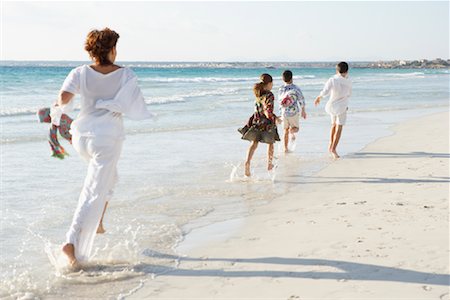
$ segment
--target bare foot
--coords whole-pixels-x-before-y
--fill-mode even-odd
[[[78,262],[75,256],[74,244],[66,243],[62,248],[63,253],[68,257],[69,263],[72,268],[78,268]]]
[[[286,147],[284,151],[285,153],[289,153],[289,151]]]
[[[268,166],[268,171],[271,171],[274,167],[275,166],[271,163],[269,163]]]
[[[97,234],[101,234],[105,233],[105,230],[102,223],[100,223],[98,227],[96,232]]]
[[[245,176],[249,177],[251,176],[250,167],[250,163],[246,162],[245,165]]]
[[[332,149],[331,154],[334,159],[336,159],[340,158],[340,157],[336,151],[337,150],[333,150]]]

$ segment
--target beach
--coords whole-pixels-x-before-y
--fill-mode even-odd
[[[197,229],[200,235],[222,235],[218,240],[189,245],[189,238],[179,245],[179,266],[147,282],[126,299],[423,299],[449,299],[449,222],[448,218],[449,188],[449,113],[444,112],[406,121],[393,127],[394,134],[379,139],[358,152],[344,156],[311,177],[297,176],[297,170],[290,170],[280,162],[280,168],[286,167],[285,173],[278,175],[277,181],[293,185],[289,192],[254,210],[242,220],[236,220],[241,226],[227,233],[221,225]]]
[[[410,246],[410,236],[418,230],[390,233],[389,227],[412,220],[427,222],[445,212],[436,204],[421,203],[415,212],[415,202],[398,196],[395,189],[422,199],[427,187],[448,187],[448,175],[437,166],[430,166],[431,173],[442,178],[426,177],[430,174],[400,174],[398,159],[411,163],[420,160],[417,172],[424,171],[421,160],[428,153],[439,153],[444,164],[448,164],[448,134],[437,127],[449,122],[435,114],[448,111],[448,70],[421,69],[390,70],[370,69],[352,69],[353,93],[349,107],[348,118],[338,150],[344,159],[334,162],[326,153],[330,124],[323,105],[316,107],[312,103],[326,81],[336,71],[331,68],[292,68],[295,83],[299,85],[306,98],[307,119],[301,121],[296,150],[285,156],[278,142],[275,147],[277,169],[270,177],[266,169],[266,145],[258,146],[252,164],[253,178],[244,178],[243,165],[248,145],[237,132],[254,110],[252,87],[261,73],[268,72],[274,76],[274,95],[281,83],[282,69],[268,69],[263,65],[241,63],[231,66],[227,64],[183,64],[140,62],[124,62],[137,74],[148,108],[157,118],[141,122],[125,119],[126,137],[118,167],[119,180],[104,219],[106,233],[96,236],[91,263],[80,272],[66,272],[60,248],[70,223],[86,173],[86,165],[69,143],[60,139],[70,156],[63,160],[51,157],[47,140],[48,126],[36,122],[36,109],[50,105],[69,71],[83,62],[5,62],[0,68],[7,84],[1,91],[2,190],[0,246],[0,299],[120,299],[146,297],[178,297],[210,290],[196,288],[202,281],[213,289],[229,281],[241,284],[277,281],[301,283],[313,277],[324,278],[320,284],[335,281],[348,286],[350,279],[320,273],[326,268],[343,276],[348,273],[335,266],[340,261],[347,268],[363,268],[355,263],[442,274],[447,271],[427,270],[426,262],[408,268],[406,256],[402,266],[391,265],[385,256],[393,257]],[[409,145],[404,139],[392,140],[392,148],[381,153],[402,153],[406,155],[359,155],[379,143],[378,139],[392,135],[397,125],[409,121],[415,144],[406,149],[394,148]],[[265,290],[248,284],[248,290],[221,289],[216,296],[250,297],[250,292]],[[367,189],[391,189],[388,200]],[[384,239],[380,250],[369,234],[380,234]],[[429,284],[433,289],[425,295],[432,295],[443,286]],[[433,132],[421,138],[419,133],[427,128]],[[273,256],[279,263],[259,262]],[[282,297],[276,289],[265,296]],[[172,290],[164,287],[179,282],[180,286]],[[427,223],[426,227],[435,238],[443,236],[433,232]],[[448,268],[448,262],[438,261],[443,269]],[[234,262],[242,258],[254,260],[243,263]],[[429,181],[420,182],[416,192],[417,177]],[[412,258],[420,260],[421,253],[413,253]],[[426,116],[433,116],[433,122],[422,120]],[[435,228],[449,230],[446,223]],[[373,260],[359,261],[357,255]],[[382,217],[392,217],[392,224],[387,222]],[[394,169],[385,174],[385,165]],[[359,213],[369,214],[358,221]],[[285,277],[286,269],[295,275]],[[199,276],[209,278],[195,283]],[[317,286],[311,285],[312,298]],[[397,282],[403,287],[413,283]],[[394,283],[380,280],[380,285]],[[391,182],[399,175],[400,182]],[[441,145],[442,150],[430,150]],[[77,109],[70,116],[76,118]],[[74,101],[78,108],[79,96]],[[304,259],[293,262],[287,259]]]
[[[152,299],[195,300],[376,300],[450,300],[450,157],[449,130],[450,108],[449,1],[265,1],[256,3],[249,1],[136,1],[1,1],[0,100],[0,300],[129,300]]]

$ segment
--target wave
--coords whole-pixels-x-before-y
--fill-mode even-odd
[[[241,89],[229,88],[218,88],[220,89],[201,91],[197,91],[185,94],[179,95],[153,97],[145,100],[147,104],[164,104],[182,102],[186,102],[190,98],[210,96],[231,95],[236,95]]]
[[[36,114],[39,108],[10,108],[6,109],[1,109],[0,112],[0,116],[4,117],[9,116],[22,116],[27,115]]]
[[[422,77],[426,74],[423,72],[413,72],[409,73],[387,73],[382,76],[395,77],[417,77],[424,78]]]
[[[147,77],[141,78],[138,80],[145,82],[170,83],[194,83],[229,82],[256,82],[260,79],[256,77],[166,77]],[[295,79],[313,79],[317,77],[314,75],[300,75],[292,77]]]
[[[0,117],[25,116],[35,115],[38,111],[40,109],[46,107],[50,107],[50,103],[48,103],[38,107],[18,108],[14,108],[0,109]],[[74,109],[74,112],[78,112],[80,108],[77,104]]]
[[[168,96],[164,96],[148,97],[145,101],[148,105],[178,103],[185,102],[191,98],[200,97],[212,96],[229,95],[235,95],[239,93],[242,89],[232,88],[218,88],[220,89],[194,91],[189,93],[183,94],[179,94]],[[41,108],[45,106],[44,104],[42,107],[15,108],[0,109],[0,117],[25,116],[34,115]],[[75,107],[75,111],[79,111],[79,107]]]
[[[350,77],[354,84],[355,83],[377,82],[401,80],[415,79],[432,78],[438,76],[437,74],[434,74],[434,76],[426,75],[425,73],[421,72],[414,72],[410,73],[390,73],[376,74],[376,76],[368,76],[360,77],[362,76],[354,77]]]

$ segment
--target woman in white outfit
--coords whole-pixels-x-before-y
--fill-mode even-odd
[[[83,159],[88,162],[88,170],[71,225],[66,235],[66,242],[61,250],[68,256],[70,265],[75,266],[81,261],[87,261],[91,253],[93,243],[96,233],[103,233],[102,219],[117,179],[117,163],[120,156],[124,134],[122,115],[135,119],[144,119],[151,116],[147,109],[141,92],[137,84],[137,78],[131,69],[113,64],[116,57],[116,45],[119,35],[106,27],[104,30],[94,30],[89,33],[86,40],[85,49],[93,60],[93,65],[83,65],[72,70],[64,81],[57,103],[52,109],[52,122],[57,122],[56,116],[69,110],[69,105],[75,94],[80,94],[81,98],[80,111],[71,128],[73,146]]]

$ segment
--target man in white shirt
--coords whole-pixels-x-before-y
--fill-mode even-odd
[[[348,106],[348,100],[351,95],[352,89],[352,84],[348,77],[348,64],[345,62],[339,62],[336,67],[336,74],[327,81],[323,89],[319,95],[315,100],[314,104],[317,106],[320,102],[322,97],[330,95],[330,98],[325,107],[326,112],[331,115],[331,122],[330,141],[328,150],[335,159],[339,158],[336,149],[340,139],[343,125],[345,125]]]

